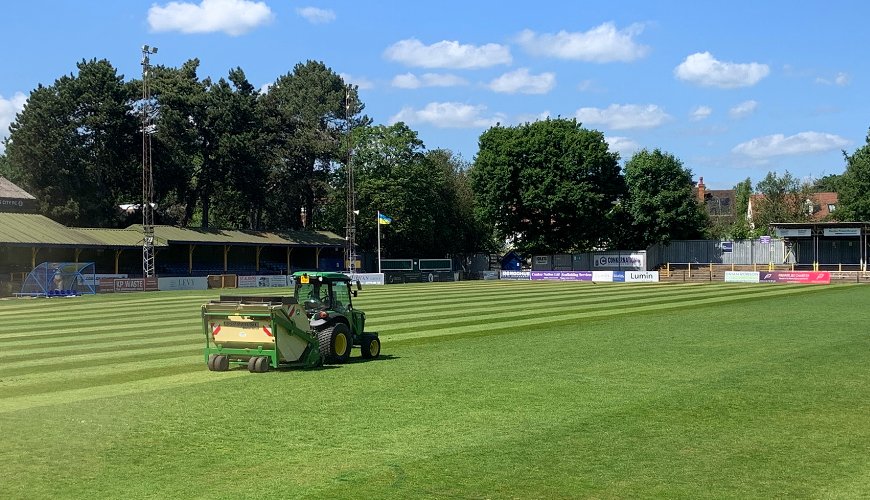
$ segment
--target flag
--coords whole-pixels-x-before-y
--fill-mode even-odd
[[[382,213],[378,212],[378,223],[381,224],[389,224],[392,222],[392,218]]]

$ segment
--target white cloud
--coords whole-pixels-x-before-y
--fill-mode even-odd
[[[628,137],[614,136],[605,136],[605,141],[607,142],[609,150],[618,152],[621,158],[628,158],[635,152],[641,149],[640,145]]]
[[[329,9],[324,9],[308,6],[309,7],[297,8],[296,13],[312,24],[322,24],[334,21],[336,18],[335,12]]]
[[[198,4],[183,2],[170,2],[164,7],[155,4],[151,6],[148,12],[148,22],[151,30],[157,32],[176,31],[187,34],[196,33],[204,33],[223,32],[233,36],[238,36],[269,22],[273,19],[274,15],[269,7],[263,2],[257,2],[246,0],[203,0]]]
[[[585,125],[602,125],[614,130],[638,128],[651,128],[659,126],[671,119],[670,115],[657,105],[621,105],[613,104],[606,108],[598,108],[586,107],[578,109],[576,113],[577,119]]]
[[[431,102],[421,109],[416,109],[409,107],[405,107],[398,113],[389,119],[389,123],[404,122],[410,124],[428,124],[441,128],[479,128],[492,126],[499,122],[505,122],[504,115],[484,116],[487,108],[482,105],[471,105],[454,102]]]
[[[8,136],[10,124],[14,121],[16,114],[22,111],[27,100],[27,96],[20,92],[16,92],[11,98],[6,99],[0,94],[0,152],[3,152],[4,148],[2,141]]]
[[[729,109],[729,116],[735,119],[743,118],[747,116],[752,114],[757,108],[758,102],[754,100],[747,100]]]
[[[345,83],[355,85],[362,90],[366,90],[371,89],[375,87],[374,82],[364,77],[351,75],[346,73],[340,73],[339,76],[343,79]]]
[[[713,112],[712,108],[702,105],[698,106],[690,112],[690,119],[693,121],[700,121],[705,119],[709,117]]]
[[[528,68],[521,68],[514,71],[506,73],[494,79],[489,83],[488,87],[495,92],[512,94],[516,93],[531,94],[545,94],[554,88],[556,82],[555,73],[547,72],[535,75],[530,74]]]
[[[840,72],[831,80],[821,77],[817,77],[815,81],[820,84],[828,85],[847,86],[852,81],[848,73]]]
[[[690,54],[682,63],[675,68],[674,73],[677,78],[685,81],[703,86],[726,88],[733,88],[753,86],[768,75],[770,71],[767,65],[754,62],[750,63],[742,63],[722,62],[717,60],[708,52]]]
[[[491,43],[480,46],[468,45],[462,45],[456,41],[441,41],[428,46],[416,39],[411,38],[397,42],[385,50],[384,55],[387,59],[414,67],[468,69],[481,68],[504,64],[510,64],[512,60],[509,47]]]
[[[394,87],[409,89],[414,89],[424,87],[450,87],[468,85],[467,81],[461,77],[451,74],[425,73],[419,77],[411,73],[405,73],[394,77],[391,83]]]
[[[838,135],[808,131],[789,136],[777,134],[755,138],[749,141],[739,144],[733,148],[732,152],[758,159],[776,156],[794,155],[823,152],[832,150],[841,149],[849,144],[848,140]]]
[[[585,32],[567,32],[563,30],[555,34],[549,33],[538,34],[531,30],[526,29],[518,35],[517,41],[527,52],[536,55],[565,59],[599,63],[616,62],[630,62],[645,56],[649,51],[649,47],[637,44],[633,39],[643,31],[643,24],[634,24],[622,30],[618,30],[613,22],[607,22]]]

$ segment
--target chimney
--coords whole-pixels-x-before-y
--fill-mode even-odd
[[[699,182],[697,188],[697,192],[698,202],[701,204],[705,204],[705,199],[706,189],[705,185],[703,181],[703,177],[700,177]]]

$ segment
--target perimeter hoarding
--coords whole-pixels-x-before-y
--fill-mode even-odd
[[[785,283],[808,284],[831,284],[830,272],[822,271],[773,271],[771,272],[760,272],[760,282],[765,283]]]
[[[531,279],[531,271],[519,271],[501,270],[500,273],[500,279],[505,280],[523,280],[523,281]]]
[[[659,281],[659,271],[550,271],[531,271],[531,280],[543,280],[605,282],[655,283]]]
[[[208,277],[171,277],[169,278],[158,278],[158,289],[161,291],[184,290],[208,290]]]
[[[725,271],[724,282],[739,283],[760,283],[760,274],[756,271]]]
[[[262,275],[258,276],[238,276],[238,288],[258,288],[281,287],[293,286],[293,278],[285,275]]]

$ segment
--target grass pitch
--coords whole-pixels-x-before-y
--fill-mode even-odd
[[[851,285],[649,285],[523,282],[466,282],[462,283],[367,287],[356,301],[384,340],[381,360],[357,361],[336,367],[251,374],[242,368],[224,373],[208,372],[203,361],[199,305],[219,293],[192,292],[116,295],[64,299],[0,301],[0,498],[301,498],[631,498],[870,497],[870,338],[868,331],[870,287]]]

